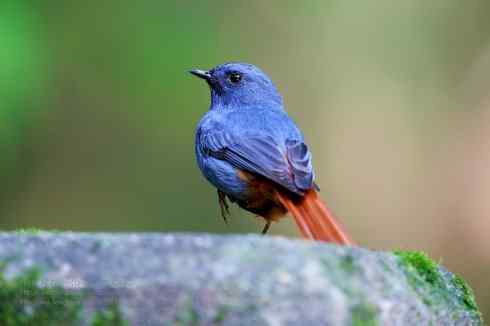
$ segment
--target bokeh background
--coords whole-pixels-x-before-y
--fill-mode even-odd
[[[228,61],[245,61],[256,64],[270,74],[284,95],[288,111],[302,128],[312,150],[322,195],[361,245],[383,250],[403,249],[422,250],[466,278],[475,289],[482,311],[490,318],[490,70],[490,1],[484,0],[340,1],[124,1],[39,1],[1,0],[0,10],[0,229],[36,228],[89,231],[180,231],[228,233],[260,232],[262,221],[235,208],[228,227],[219,217],[216,193],[198,172],[193,151],[194,128],[210,104],[208,87],[185,72],[192,67],[207,68]],[[292,221],[286,220],[272,227],[272,234],[298,236]]]

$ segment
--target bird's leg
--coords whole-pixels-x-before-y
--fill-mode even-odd
[[[270,227],[271,223],[271,221],[266,221],[266,223],[261,233],[263,235],[267,234],[268,231]]]
[[[219,190],[217,190],[219,203],[220,207],[221,215],[226,224],[227,223],[227,219],[230,215],[229,208],[229,206],[226,199],[226,194],[223,192]]]

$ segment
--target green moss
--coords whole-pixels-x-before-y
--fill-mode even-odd
[[[74,324],[79,322],[79,314],[81,307],[81,300],[77,295],[69,293],[57,287],[45,288],[41,288],[37,285],[40,274],[39,270],[35,269],[31,269],[11,280],[6,280],[3,276],[3,270],[6,264],[2,264],[2,270],[0,274],[0,302],[9,304],[4,304],[0,305],[0,324],[8,326],[11,325],[64,325],[68,322]]]
[[[439,265],[428,257],[424,252],[415,252],[397,251],[393,253],[399,258],[399,263],[405,268],[408,281],[414,290],[421,296],[421,300],[428,306],[430,307],[445,299],[447,295],[443,279],[439,271]]]
[[[114,302],[105,310],[97,311],[92,321],[91,326],[125,326],[129,324],[124,320],[121,312],[117,303],[118,302]]]
[[[227,314],[228,314],[229,310],[229,307],[227,306],[221,306],[216,313],[216,314],[213,319],[214,326],[215,325],[221,325],[223,324]]]
[[[356,269],[356,267],[354,264],[354,259],[351,255],[347,254],[348,255],[342,256],[340,264],[341,264],[341,268],[346,272],[350,274],[354,273]]]
[[[434,308],[435,312],[441,304],[449,309],[453,309],[453,320],[460,315],[459,311],[463,310],[470,312],[477,323],[481,323],[481,316],[476,303],[473,292],[463,279],[458,276],[454,276],[443,269],[435,262],[428,257],[425,253],[419,252],[406,252],[398,251],[394,253],[398,257],[399,262],[405,269],[408,281],[412,287],[420,296],[422,301],[428,306]]]
[[[40,270],[36,268],[32,268],[11,279],[6,279],[3,274],[8,263],[4,262],[0,262],[0,311],[0,325],[5,326],[30,325],[48,326],[67,325],[81,325],[81,319],[83,308],[83,295],[70,292],[58,286],[50,287],[43,287],[39,286],[40,276]],[[123,321],[122,315],[119,310],[111,306],[109,310],[105,310],[97,311],[94,318],[93,326],[113,326],[126,325]]]
[[[20,234],[35,235],[40,233],[41,231],[40,229],[34,228],[27,228],[23,229],[19,229],[14,232],[16,232]]]
[[[457,275],[455,275],[452,280],[453,285],[458,289],[461,294],[460,298],[462,302],[467,309],[475,312],[479,314],[480,314],[478,307],[476,303],[473,291],[465,281],[464,279]]]
[[[420,277],[427,282],[435,286],[440,286],[444,283],[439,272],[439,265],[428,257],[425,253],[421,252],[411,252],[397,251],[393,253],[398,256],[402,264],[410,268],[414,268]]]
[[[200,320],[199,315],[194,306],[191,298],[187,298],[183,304],[182,308],[177,314],[175,318],[175,325],[190,326],[196,326],[200,324]]]
[[[23,229],[18,229],[14,231],[19,234],[32,235],[37,235],[42,232],[56,233],[65,232],[60,230],[54,229],[45,230],[36,228],[21,228]]]
[[[377,316],[377,311],[376,307],[372,304],[368,303],[361,303],[354,306],[351,310],[352,326],[378,326],[379,322]]]

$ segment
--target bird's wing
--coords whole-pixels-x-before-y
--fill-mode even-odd
[[[312,188],[313,184],[313,172],[310,153],[303,141],[290,139],[285,141],[285,144],[278,144],[272,137],[267,135],[247,136],[235,136],[224,131],[217,131],[202,135],[199,145],[202,151],[216,158],[224,160],[236,167],[243,170],[261,175],[275,182],[296,193],[301,193],[305,190]]]

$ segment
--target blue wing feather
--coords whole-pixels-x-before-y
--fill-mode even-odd
[[[314,180],[314,178],[311,153],[304,142],[295,140],[288,140],[286,141],[288,160],[292,169],[296,186],[301,189],[308,189],[312,187]]]
[[[311,155],[303,141],[289,139],[283,144],[278,144],[272,137],[267,135],[247,136],[235,136],[222,130],[219,131],[209,132],[200,139],[200,145],[203,153],[207,153],[214,157],[228,162],[239,169],[258,174],[275,182],[296,193],[301,193],[305,190],[310,189],[313,185],[314,176],[311,161]]]

